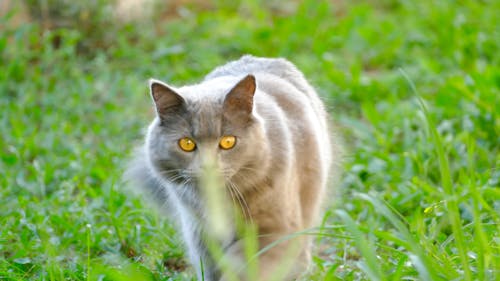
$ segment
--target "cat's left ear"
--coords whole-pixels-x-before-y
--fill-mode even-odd
[[[253,98],[255,93],[256,87],[256,81],[253,75],[249,74],[237,83],[230,91],[226,96],[224,102],[223,107],[224,117],[234,122],[245,124],[250,120],[253,107]]]
[[[150,92],[151,96],[155,104],[156,109],[159,116],[161,116],[168,112],[181,106],[185,103],[184,99],[170,87],[164,83],[158,80],[152,79],[149,80]]]

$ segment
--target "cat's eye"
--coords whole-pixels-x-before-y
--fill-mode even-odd
[[[178,144],[179,146],[183,151],[190,152],[194,151],[196,147],[196,143],[191,138],[185,137],[180,139],[179,138]]]
[[[234,147],[236,143],[236,137],[234,136],[223,136],[220,140],[219,144],[220,148],[227,150],[230,149]]]

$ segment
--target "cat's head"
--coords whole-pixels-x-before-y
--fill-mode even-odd
[[[207,166],[213,165],[226,182],[242,183],[248,177],[247,181],[251,182],[251,178],[257,176],[258,171],[269,162],[268,157],[268,146],[262,121],[255,114],[255,105],[256,81],[254,76],[248,75],[242,79],[236,78],[222,78],[206,81],[201,84],[179,88],[174,88],[156,80],[150,80],[150,91],[157,113],[157,117],[149,128],[146,144],[146,148],[148,153],[149,163],[157,174],[163,178],[179,184],[198,184],[203,171]]]

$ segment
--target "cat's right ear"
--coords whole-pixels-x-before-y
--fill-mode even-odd
[[[165,114],[182,106],[185,102],[183,98],[170,87],[164,83],[158,80],[154,79],[150,79],[149,82],[150,89],[150,93],[155,105],[158,115],[161,116]]]

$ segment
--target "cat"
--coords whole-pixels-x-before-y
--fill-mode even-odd
[[[332,162],[339,162],[334,155],[337,144],[331,142],[326,112],[323,103],[299,70],[288,60],[281,58],[262,58],[247,55],[216,68],[199,84],[180,87],[174,87],[155,79],[150,79],[150,92],[156,112],[156,117],[148,128],[144,145],[139,150],[129,172],[136,182],[140,182],[176,222],[186,244],[189,260],[195,268],[199,280],[225,280],[218,262],[209,251],[204,234],[211,231],[210,214],[202,176],[207,165],[211,163],[220,176],[221,184],[214,189],[226,194],[221,205],[226,214],[230,214],[229,206],[236,206],[245,224],[253,226],[257,233],[258,248],[262,249],[282,238],[314,226],[318,221]],[[291,259],[280,278],[290,280],[304,272],[311,260],[310,241],[305,235],[277,243],[258,256],[258,280],[269,280],[276,270],[283,269],[283,261]],[[225,256],[230,260],[245,263],[242,238],[237,229],[236,217],[230,215],[225,227],[227,234],[217,241]],[[237,279],[246,280],[241,273]]]

